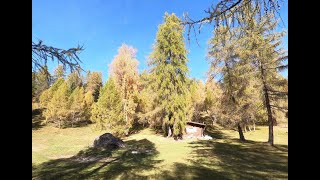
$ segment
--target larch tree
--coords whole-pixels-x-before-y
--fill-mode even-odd
[[[90,120],[91,115],[92,107],[95,102],[94,100],[94,96],[93,96],[91,91],[87,91],[89,92],[85,92],[84,96],[85,110],[85,114],[86,120]]]
[[[138,102],[136,111],[139,123],[143,124],[143,126],[148,125],[154,129],[157,125],[156,117],[155,113],[158,110],[154,110],[155,102],[154,104],[155,97],[156,99],[155,93],[151,87],[150,85],[152,81],[151,76],[151,74],[145,70],[139,76],[139,81],[137,99],[137,103]]]
[[[259,80],[254,76],[253,77],[252,73],[246,75],[250,76],[246,82],[246,87],[242,93],[243,98],[240,99],[242,104],[246,104],[243,107],[241,114],[242,112],[243,121],[242,121],[245,132],[247,131],[247,127],[251,132],[251,126],[253,126],[253,130],[255,130],[255,123],[256,121],[260,121],[266,119],[266,114],[263,107],[262,92],[260,88],[261,84]]]
[[[72,128],[74,125],[74,124],[82,121],[85,120],[86,115],[85,112],[86,112],[85,99],[84,88],[79,86],[77,86],[73,91],[69,97],[68,102],[69,113],[69,118]]]
[[[63,65],[59,65],[59,67],[58,65],[54,71],[54,76],[53,74],[54,79],[65,78],[65,70]]]
[[[189,111],[190,111],[191,118],[186,118],[197,122],[202,122],[203,120],[203,115],[205,96],[206,98],[205,90],[205,86],[202,81],[194,79],[193,78],[190,82],[189,89],[189,94],[191,99],[191,105],[192,105]],[[187,101],[189,100],[187,99],[186,99]]]
[[[86,78],[85,89],[86,93],[90,92],[92,95],[94,99],[94,103],[95,101],[96,103],[99,96],[100,89],[102,86],[102,73],[100,72],[92,72],[88,71]]]
[[[221,104],[222,90],[220,86],[215,80],[214,78],[210,77],[209,77],[206,82],[205,87],[205,95],[204,106],[203,115],[204,117],[208,117],[211,121],[212,123],[212,125],[218,121],[219,115],[221,112]]]
[[[137,102],[135,102],[135,96],[137,91],[139,74],[138,73],[138,66],[139,62],[136,58],[136,54],[137,50],[132,47],[125,44],[121,44],[123,45],[118,49],[118,54],[114,58],[110,66],[110,76],[114,79],[116,86],[120,93],[122,99],[123,109],[122,110],[126,124],[126,135],[128,135],[134,121],[136,108],[137,106]]]
[[[67,81],[69,91],[70,93],[78,87],[82,86],[83,85],[82,78],[78,71],[73,71],[75,72],[70,73],[67,78],[66,83]]]
[[[85,80],[85,85],[84,83],[85,93],[84,97],[85,107],[85,116],[87,120],[89,120],[91,116],[91,112],[93,103],[96,102],[97,102],[102,85],[102,73],[100,72],[92,72],[88,71]]]
[[[240,140],[245,141],[242,129],[242,121],[245,115],[243,110],[247,105],[244,99],[247,97],[243,95],[248,81],[247,77],[244,72],[248,73],[248,66],[246,62],[241,61],[237,52],[238,47],[239,49],[239,33],[236,28],[232,30],[225,26],[221,26],[216,28],[215,27],[214,36],[209,42],[209,48],[208,57],[211,65],[210,68],[211,76],[216,76],[218,73],[222,79],[222,90],[223,90],[221,107],[223,108],[221,115],[227,120],[231,119],[234,124],[238,127],[238,129]]]
[[[64,127],[64,126],[67,122],[69,115],[68,101],[69,95],[68,86],[66,82],[62,79],[63,80],[61,84],[57,89],[58,90],[54,91],[52,99],[48,102],[47,107],[44,112],[43,114],[46,119],[46,123],[51,123],[58,124],[59,129],[60,128]]]
[[[158,31],[156,37],[156,41],[153,47],[153,51],[150,55],[149,60],[149,65],[151,69],[152,86],[157,96],[155,100],[157,107],[158,115],[161,121],[163,129],[168,136],[181,137],[184,132],[187,110],[187,104],[185,100],[188,91],[187,87],[188,81],[187,77],[188,69],[187,64],[188,60],[186,56],[187,55],[187,51],[185,47],[184,39],[183,35],[184,29],[179,18],[173,13],[171,14],[165,13],[164,22],[158,27]]]
[[[275,32],[275,29],[278,22],[273,20],[272,15],[268,15],[260,18],[256,17],[255,19],[248,18],[244,18],[245,29],[243,38],[241,43],[244,49],[240,52],[241,58],[246,59],[251,61],[252,66],[256,73],[256,77],[260,80],[261,84],[261,88],[263,92],[264,104],[267,112],[269,128],[269,133],[268,142],[270,145],[274,145],[273,128],[274,124],[273,109],[283,109],[283,107],[280,107],[275,104],[273,104],[272,99],[279,97],[285,98],[287,96],[287,92],[284,92],[277,89],[275,84],[277,84],[282,81],[279,78],[279,71],[288,67],[284,62],[287,58],[286,52],[278,46],[281,44],[281,40],[284,35],[284,32]],[[254,11],[248,11],[248,16],[257,16]]]
[[[274,119],[274,125],[280,125],[287,124],[288,119],[287,115],[288,111],[288,98],[287,94],[288,90],[288,79],[279,74],[278,76],[277,74],[277,78],[271,79],[271,84],[273,85],[273,89],[277,89],[278,92],[283,92],[281,93],[272,93],[270,94],[270,98],[274,106],[273,105]]]
[[[51,100],[52,99],[54,94],[58,89],[65,81],[63,78],[58,78],[60,79],[56,80],[54,84],[52,84],[50,88],[45,90],[46,91],[43,91],[39,98],[40,104],[40,105],[42,108],[46,108],[48,104]]]
[[[51,78],[50,74],[48,75],[46,71],[41,69],[37,72],[32,72],[32,84],[33,96],[32,96],[36,102],[39,101],[39,98],[43,91],[49,88],[50,86],[50,82]]]
[[[126,122],[124,118],[123,117],[123,113],[122,111],[123,109],[121,96],[116,87],[115,82],[111,76],[103,87],[100,92],[100,94],[99,98],[97,102],[93,104],[91,115],[91,120],[96,123],[96,127],[101,130],[110,130],[114,135],[121,136],[125,135],[126,127]]]

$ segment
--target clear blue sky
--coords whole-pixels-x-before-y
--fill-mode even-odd
[[[182,18],[183,12],[188,12],[191,17],[198,19],[205,16],[204,10],[210,6],[212,0],[203,0],[199,1],[191,0],[88,0],[32,0],[32,40],[37,38],[43,40],[45,44],[67,49],[67,48],[74,47],[78,44],[84,45],[85,50],[79,55],[83,62],[82,67],[86,70],[103,72],[104,83],[108,76],[108,66],[117,52],[118,47],[123,43],[130,45],[138,49],[137,58],[140,62],[139,67],[139,72],[147,68],[147,58],[152,50],[152,45],[155,40],[157,30],[157,26],[163,22],[163,17],[165,12],[174,13]],[[198,35],[199,47],[194,40],[195,39],[192,35],[190,46],[187,43],[189,61],[188,66],[190,71],[189,76],[205,80],[207,70],[209,68],[208,63],[205,59],[208,39],[212,36],[212,25],[208,25],[203,27],[200,35]],[[288,1],[286,0],[281,9],[281,15],[285,23],[285,27],[278,27],[287,31],[288,25],[287,15]],[[287,50],[287,35],[283,42],[283,47]],[[49,67],[51,70],[57,65],[55,64]],[[287,71],[283,74],[287,77]]]

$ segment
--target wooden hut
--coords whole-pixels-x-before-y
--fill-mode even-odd
[[[188,121],[186,127],[186,132],[185,137],[189,138],[196,137],[194,138],[199,138],[204,136],[204,130],[206,125],[203,123]]]

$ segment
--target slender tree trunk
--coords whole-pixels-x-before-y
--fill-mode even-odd
[[[215,115],[210,116],[212,117],[212,122],[213,120],[212,124],[213,122],[212,126],[213,125],[215,124],[217,120]]]
[[[127,99],[125,99],[124,108],[125,118],[126,126],[125,135],[127,136],[129,133],[129,126],[128,119],[127,104]]]
[[[237,127],[238,125],[239,138],[240,136],[240,141],[246,141],[242,131],[242,129],[240,125],[240,123],[238,123]]]
[[[268,92],[266,92],[268,90],[265,90],[265,93],[266,104],[268,116],[269,130],[269,136],[268,143],[273,146],[274,144],[273,128],[273,120],[271,108],[269,99]]]
[[[255,121],[253,119],[253,131],[255,131]]]
[[[73,117],[71,121],[72,125],[72,129],[73,127],[74,115],[73,113]]]
[[[211,115],[208,110],[207,108],[206,111],[208,115],[212,121],[212,125],[214,125],[217,120],[215,115]]]
[[[170,125],[168,125],[168,136],[166,137],[171,137],[172,135],[172,131]]]
[[[268,143],[273,146],[274,144],[273,127],[273,120],[272,113],[271,109],[269,96],[268,92],[267,85],[265,77],[264,68],[263,69],[262,65],[260,61],[261,76],[263,84],[263,89],[265,100],[266,107],[267,111],[268,118],[269,130],[269,134]]]
[[[126,132],[126,137],[129,133],[129,129],[128,118],[127,112],[126,115],[126,125],[127,123],[126,127],[127,125]]]
[[[201,136],[204,137],[204,133],[206,126],[202,129],[201,130]]]

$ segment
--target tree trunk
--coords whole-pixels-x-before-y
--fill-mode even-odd
[[[255,131],[255,121],[253,119],[253,131]]]
[[[242,129],[240,125],[240,123],[238,123],[237,127],[238,125],[239,138],[240,136],[240,141],[246,141],[242,131]]]
[[[168,136],[166,137],[171,137],[172,135],[172,131],[170,125],[168,125]]]
[[[271,109],[269,101],[268,93],[265,94],[266,99],[266,103],[268,115],[269,129],[269,136],[268,143],[273,146],[274,144],[273,128],[273,121]]]
[[[245,133],[247,133],[247,130],[246,125],[243,126],[244,128]]]
[[[217,119],[215,115],[212,115],[213,120],[213,124],[215,124],[217,121]]]
[[[212,122],[212,126],[213,126],[215,121],[214,117],[211,116]]]
[[[265,100],[267,112],[268,118],[269,130],[269,134],[268,143],[273,146],[274,144],[273,127],[273,120],[272,113],[271,109],[269,96],[267,86],[265,77],[264,68],[263,69],[262,65],[260,61],[261,76],[263,84],[263,89]]]
[[[124,108],[125,118],[126,126],[125,135],[128,136],[129,134],[129,126],[128,119],[127,104],[127,99],[125,99]]]
[[[273,120],[272,113],[271,109],[269,96],[268,91],[264,83],[264,93],[266,104],[268,119],[269,130],[269,134],[268,143],[273,146],[274,144],[273,127]]]
[[[71,121],[72,125],[72,129],[73,127],[74,115],[73,113],[73,117]]]

